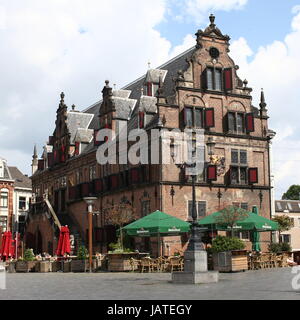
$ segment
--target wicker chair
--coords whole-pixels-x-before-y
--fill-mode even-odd
[[[141,261],[133,258],[130,259],[130,264],[132,272],[134,272],[138,270],[140,270],[141,266]]]
[[[143,274],[145,270],[148,270],[148,272],[152,272],[153,271],[152,262],[151,258],[149,258],[145,257],[147,258],[142,258],[141,261],[141,271]]]
[[[180,257],[170,257],[169,260],[169,268],[171,272],[176,271],[183,271],[182,261],[181,263],[182,258]]]

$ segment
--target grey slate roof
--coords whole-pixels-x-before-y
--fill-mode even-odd
[[[32,184],[31,179],[27,176],[26,176],[16,167],[8,167],[11,174],[12,179],[15,180],[14,185],[17,188],[25,188],[30,189],[32,188]]]
[[[71,142],[73,142],[75,138],[77,130],[80,128],[87,129],[89,126],[91,122],[94,117],[94,114],[85,113],[79,112],[69,111],[67,115],[67,123],[69,131],[71,135]]]
[[[79,128],[76,133],[74,140],[74,142],[90,143],[93,137],[94,132],[95,131],[91,129],[87,129]]]
[[[276,212],[278,212],[282,213],[288,211],[291,213],[300,213],[300,201],[285,200],[281,200],[279,201],[275,201],[275,208]]]

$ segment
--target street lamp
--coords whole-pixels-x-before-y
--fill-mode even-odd
[[[89,271],[91,274],[92,270],[93,248],[92,237],[93,233],[92,229],[93,213],[93,206],[94,202],[98,199],[95,197],[87,197],[82,199],[87,203],[88,207],[88,216],[89,234]]]
[[[196,195],[196,172],[193,172],[192,179],[192,218],[193,220],[191,224],[191,236],[188,245],[188,247],[184,255],[184,272],[176,272],[172,274],[173,283],[197,284],[204,283],[215,283],[219,281],[218,272],[208,272],[208,262],[207,253],[202,242],[201,229],[198,224],[197,218]],[[207,146],[209,148],[208,152],[211,157],[213,154],[215,144],[210,137]],[[178,167],[182,169],[197,167],[197,163],[192,164],[192,165],[185,163]]]
[[[207,144],[208,154],[210,157],[211,158],[214,154],[216,143],[214,142],[212,137],[209,137],[208,140]]]

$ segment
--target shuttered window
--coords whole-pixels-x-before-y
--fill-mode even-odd
[[[227,117],[227,129],[229,133],[232,133],[241,134],[245,133],[245,114],[242,113],[228,112]]]
[[[202,81],[203,85],[202,84],[203,89],[219,91],[222,91],[223,86],[222,75],[222,69],[216,68],[212,68],[208,67],[203,73],[202,77]]]

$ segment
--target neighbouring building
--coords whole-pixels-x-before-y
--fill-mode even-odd
[[[281,233],[281,242],[285,242],[290,244],[294,253],[294,257],[295,261],[298,256],[300,262],[300,201],[286,200],[281,200],[279,201],[275,201],[275,207],[276,211],[275,216],[281,216],[286,215],[291,218],[293,222],[293,226],[291,230]]]
[[[156,210],[160,210],[187,221],[191,220],[192,202],[192,180],[185,176],[183,169],[176,165],[174,158],[178,151],[178,145],[171,143],[171,164],[143,165],[120,164],[116,165],[98,165],[96,158],[96,152],[100,144],[95,137],[100,129],[106,128],[117,130],[126,123],[129,131],[133,129],[145,129],[150,139],[150,129],[173,129],[200,128],[205,130],[205,158],[206,164],[202,173],[197,177],[196,190],[198,217],[201,218],[229,205],[234,205],[250,210],[254,205],[258,207],[262,216],[271,219],[270,143],[274,133],[268,127],[268,115],[264,92],[261,93],[261,100],[258,107],[253,106],[251,91],[246,80],[242,81],[238,76],[238,67],[229,55],[230,37],[225,35],[216,27],[215,17],[210,15],[210,24],[204,31],[200,30],[196,33],[196,45],[158,68],[147,70],[145,75],[119,90],[113,90],[107,81],[102,91],[102,100],[81,112],[73,105],[70,111],[65,103],[63,93],[57,112],[55,129],[44,149],[40,160],[34,153],[32,182],[35,196],[32,210],[27,221],[26,234],[26,245],[40,252],[47,251],[52,254],[57,243],[58,229],[42,197],[47,197],[52,205],[61,224],[68,225],[74,238],[86,242],[87,230],[87,206],[83,200],[85,196],[95,195],[98,199],[95,204],[95,210],[98,214],[94,216],[94,245],[95,251],[107,252],[109,244],[115,240],[115,227],[108,224],[105,213],[107,208],[122,203],[132,204],[140,218]],[[162,250],[167,254],[186,249],[188,236],[173,238],[163,238]],[[134,246],[141,251],[157,250],[157,239],[133,238]],[[272,237],[270,233],[264,233],[261,238],[263,251],[267,249]],[[251,246],[249,233],[241,233],[240,237],[245,240],[248,250]],[[162,142],[160,142],[157,154],[161,159]]]
[[[22,230],[24,226],[27,214],[29,210],[32,194],[31,181],[29,177],[21,173],[18,168],[8,166],[6,160],[0,158],[0,226],[3,231],[10,231],[14,232]]]

